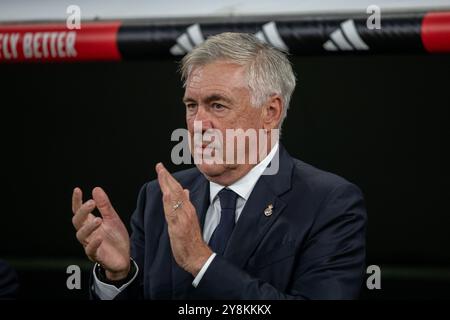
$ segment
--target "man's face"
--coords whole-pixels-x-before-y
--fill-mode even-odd
[[[262,113],[262,108],[256,108],[251,105],[251,94],[249,90],[244,67],[227,61],[219,61],[197,67],[192,70],[187,80],[185,94],[183,100],[186,106],[186,113],[187,125],[192,140],[194,136],[194,121],[201,123],[203,133],[209,129],[219,130],[222,134],[226,144],[226,129],[236,129],[240,128],[244,130],[251,128],[258,130],[263,128]],[[254,166],[246,161],[246,164],[232,164],[222,163],[206,164],[204,161],[196,166],[209,180],[224,185],[228,185],[234,182],[247,173]],[[206,147],[211,141],[204,139],[202,144]],[[198,153],[205,150],[191,150]],[[225,145],[222,149],[225,158]],[[244,151],[248,154],[248,148]]]

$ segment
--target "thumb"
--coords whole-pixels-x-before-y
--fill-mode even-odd
[[[99,187],[97,187],[93,189],[92,194],[94,200],[99,211],[103,218],[110,219],[119,218],[117,213],[113,207],[107,195],[103,189]]]

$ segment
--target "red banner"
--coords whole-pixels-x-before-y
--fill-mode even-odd
[[[433,12],[425,15],[422,22],[421,35],[423,44],[427,51],[431,53],[446,53],[450,52],[450,12]]]
[[[120,60],[121,56],[117,46],[117,33],[121,22],[110,22],[108,23],[82,23],[80,29],[69,29],[63,24],[8,25],[4,26],[0,25],[0,62],[53,61],[66,61],[106,60],[109,61]]]

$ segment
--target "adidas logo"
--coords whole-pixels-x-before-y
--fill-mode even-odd
[[[176,40],[177,44],[171,47],[170,51],[172,55],[183,55],[193,50],[194,47],[204,42],[204,38],[199,24],[195,24],[188,27],[185,33],[179,36]]]
[[[179,36],[176,40],[177,43],[170,48],[170,53],[176,56],[185,54],[193,50],[194,47],[204,42],[204,38],[199,24],[195,24],[190,26],[186,30],[186,32]],[[255,36],[262,41],[287,52],[289,50],[287,46],[279,34],[278,29],[277,31],[276,23],[272,21],[263,25],[262,30],[256,33]]]
[[[358,33],[355,25],[353,20],[349,19],[341,23],[339,28],[330,34],[330,39],[323,44],[323,48],[328,51],[337,51],[341,50],[345,51],[362,50],[370,50],[369,46],[364,42]]]
[[[282,50],[288,52],[289,50],[287,46],[279,34],[278,30],[276,26],[276,23],[272,21],[262,26],[262,31],[256,32],[255,36],[262,41]]]

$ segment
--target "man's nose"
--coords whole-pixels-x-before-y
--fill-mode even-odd
[[[195,117],[194,120],[194,121],[201,122],[202,127],[202,131],[204,131],[212,128],[213,127],[212,125],[211,116],[204,106],[199,106]]]

